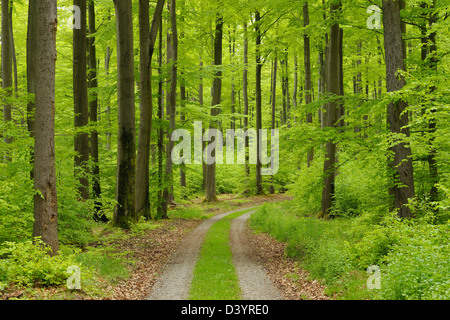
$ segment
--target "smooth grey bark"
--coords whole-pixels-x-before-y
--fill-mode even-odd
[[[36,74],[35,81],[35,127],[34,168],[34,215],[33,238],[38,237],[52,249],[51,255],[57,254],[59,249],[58,234],[58,208],[56,184],[55,139],[54,123],[55,119],[55,69],[57,53],[56,48],[57,14],[57,0],[40,0],[35,3],[36,25],[36,35],[33,58]]]
[[[405,70],[404,57],[405,59],[405,52],[404,43],[402,37],[402,23],[400,15],[401,1],[383,0],[383,18],[386,60],[386,79],[388,92],[395,92],[401,90],[405,84],[405,79],[401,72]],[[413,173],[412,157],[410,145],[402,139],[395,138],[390,149],[391,154],[388,160],[388,164],[391,174],[391,184],[389,191],[391,198],[392,209],[398,210],[397,213],[399,217],[404,218],[412,217],[413,213],[408,205],[409,200],[415,196]],[[407,102],[403,100],[397,100],[391,102],[388,107],[388,126],[391,133],[396,136],[400,134],[405,137],[409,137],[409,120],[408,113],[404,111],[407,107]]]

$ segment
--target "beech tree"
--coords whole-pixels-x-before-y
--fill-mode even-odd
[[[1,33],[2,41],[2,47],[1,51],[2,61],[2,87],[5,92],[5,101],[3,104],[3,120],[7,123],[12,120],[12,111],[10,102],[6,101],[12,96],[13,88],[13,46],[11,25],[10,4],[9,0],[1,0],[2,24],[2,29]],[[4,138],[4,142],[9,145],[12,141],[12,138],[7,135]],[[11,156],[8,150],[4,156],[6,161],[11,161]]]
[[[58,230],[58,205],[56,185],[55,144],[55,64],[57,55],[56,48],[57,10],[56,0],[35,0],[35,14],[36,40],[34,48],[29,48],[34,52],[35,84],[35,135],[34,158],[34,186],[35,190],[34,201],[34,218],[33,237],[38,237],[51,248],[53,254],[57,254],[59,249]]]
[[[341,2],[331,5],[331,14],[333,22],[330,28],[330,39],[326,66],[327,68],[326,76],[327,84],[327,92],[334,97],[327,103],[325,117],[325,126],[333,128],[337,126],[337,124],[341,102],[340,98],[341,92],[341,86],[340,57],[342,43],[340,39],[341,35],[339,23],[335,19],[341,8]],[[326,145],[326,149],[323,173],[324,175],[324,182],[322,194],[322,209],[320,215],[323,218],[328,218],[335,201],[335,188],[336,156],[336,143],[333,141],[328,141]]]
[[[414,180],[413,169],[410,144],[403,139],[410,136],[408,125],[409,121],[408,113],[405,111],[408,105],[406,101],[402,99],[397,99],[389,103],[388,110],[388,126],[393,138],[393,140],[390,150],[392,154],[389,160],[389,167],[392,173],[392,180],[389,192],[392,197],[393,208],[398,209],[398,217],[410,217],[413,215],[408,204],[415,194],[414,189]],[[402,22],[400,14],[401,6],[400,1],[387,0],[383,0],[383,20],[386,58],[386,84],[388,92],[395,92],[401,90],[405,85],[405,79],[402,73],[405,69],[404,61],[405,57],[404,44],[402,36]]]
[[[114,225],[125,228],[129,227],[131,221],[137,221],[135,206],[135,191],[136,157],[135,109],[134,64],[133,27],[132,10],[132,0],[115,0],[117,43],[117,82],[118,104],[118,122],[119,128],[118,137],[117,160],[117,175],[116,198],[117,204],[114,211]]]
[[[150,166],[149,162],[152,125],[153,106],[151,81],[152,71],[152,60],[155,44],[159,29],[165,0],[158,0],[154,13],[152,23],[150,29],[149,12],[149,0],[139,0],[139,23],[140,45],[140,68],[139,72],[140,76],[140,107],[140,115],[137,156],[136,173],[136,205],[137,215],[143,215],[146,219],[151,219],[150,205],[149,184],[149,172]]]
[[[80,7],[79,28],[73,28],[73,81],[74,111],[75,135],[74,141],[75,161],[75,175],[78,179],[79,183],[78,191],[81,199],[85,200],[89,199],[89,183],[88,174],[89,170],[88,166],[89,156],[89,134],[86,130],[89,120],[89,110],[87,86],[87,36],[87,5],[86,0],[74,0],[73,5]]]
[[[223,24],[224,26],[223,17],[217,12],[216,18],[214,38],[214,65],[219,69],[215,72],[212,90],[211,117],[219,116],[221,109],[220,110],[222,86],[222,72],[221,68],[223,59],[222,55],[223,45]],[[216,188],[216,163],[214,162],[206,166],[206,181],[205,185],[206,189],[206,201],[209,202],[217,201]],[[219,129],[218,121],[213,117],[209,127],[212,130]],[[211,157],[215,158],[216,152],[214,148],[211,153]],[[215,139],[217,139],[216,135]]]
[[[171,138],[173,132],[176,128],[175,119],[176,113],[176,105],[178,58],[178,41],[176,4],[176,0],[172,0],[168,3],[168,7],[170,14],[170,29],[167,34],[167,63],[171,66],[170,70],[171,70],[167,89],[166,106],[166,116],[169,123],[169,130],[167,130],[166,162],[166,167],[165,174],[166,182],[164,186],[162,197],[163,197],[163,213],[162,218],[167,219],[168,217],[167,212],[169,204],[173,201],[173,172],[172,151],[174,144]]]

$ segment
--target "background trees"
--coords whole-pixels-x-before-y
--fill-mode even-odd
[[[233,0],[218,3],[205,0],[185,0],[179,3],[171,2],[88,0],[59,0],[59,27],[55,37],[58,56],[55,67],[55,170],[58,195],[60,240],[71,242],[83,241],[82,232],[96,211],[124,228],[140,218],[170,217],[170,208],[198,197],[212,201],[223,193],[254,194],[289,191],[304,213],[326,217],[354,215],[375,208],[379,213],[397,210],[400,217],[424,214],[432,209],[436,221],[445,220],[448,201],[448,109],[448,32],[447,8],[441,0],[408,2],[403,10],[393,1],[378,3],[384,12],[380,29],[367,28],[369,1],[259,1]],[[2,156],[0,198],[0,219],[8,232],[21,239],[30,236],[33,225],[35,171],[41,164],[34,164],[34,151],[42,146],[33,142],[39,126],[35,106],[42,98],[35,97],[38,73],[36,66],[36,2],[5,1],[3,5],[2,34],[2,112],[0,149]],[[194,134],[194,121],[203,121],[203,128],[281,129],[281,170],[273,177],[261,176],[262,163],[249,164],[248,147],[246,165],[184,165],[180,184],[180,166],[171,163],[171,131],[180,128]],[[72,4],[81,7],[80,29],[71,29]],[[14,80],[14,56],[17,61],[17,81]],[[16,81],[18,93],[10,96],[10,92]],[[0,231],[0,239],[11,237]]]

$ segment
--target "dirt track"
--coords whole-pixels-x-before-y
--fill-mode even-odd
[[[169,261],[164,270],[156,282],[148,298],[150,300],[187,300],[189,295],[189,291],[194,269],[203,240],[206,233],[213,224],[228,215],[237,211],[233,211],[218,215],[205,221],[190,233],[181,244],[179,248],[173,252]],[[233,259],[239,279],[244,300],[270,300],[281,299],[282,295],[269,279],[263,267],[259,264],[255,258],[253,249],[249,244],[246,238],[246,221],[250,214],[250,212],[238,218],[231,221],[230,243],[233,254]]]

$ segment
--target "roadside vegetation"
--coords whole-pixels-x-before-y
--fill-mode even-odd
[[[428,223],[427,219],[401,220],[394,215],[374,212],[367,212],[353,218],[339,217],[329,220],[325,220],[299,213],[293,201],[280,204],[265,204],[250,219],[251,226],[255,231],[268,233],[275,238],[288,244],[285,255],[298,259],[300,267],[308,271],[311,277],[319,280],[326,285],[328,295],[341,299],[423,300],[429,299],[450,300],[450,245],[448,241],[450,229],[449,223],[435,224]],[[380,271],[380,289],[367,289],[367,281],[372,274],[367,273],[368,266],[378,266]]]

